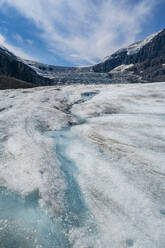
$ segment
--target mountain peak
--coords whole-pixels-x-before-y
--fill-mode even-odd
[[[142,40],[135,42],[128,46],[123,48],[121,48],[112,54],[108,56],[105,57],[102,62],[104,62],[109,59],[116,55],[126,52],[128,56],[129,55],[132,55],[138,53],[142,47],[143,47],[153,40],[159,33],[163,32],[163,30],[162,30],[160,31],[159,31],[146,37],[144,40]]]
[[[101,73],[109,73],[113,77],[113,70],[117,67],[124,65],[133,65],[123,73],[130,73],[139,76],[139,80],[143,79],[143,80],[147,82],[160,81],[165,81],[165,72],[163,64],[165,64],[165,29],[149,36],[145,39],[137,42],[130,45],[126,48],[119,49],[118,51],[107,57],[101,62],[93,66],[93,71]],[[115,78],[117,75],[115,72]]]
[[[149,36],[145,39],[132,44],[125,48],[119,49],[118,51],[107,57],[101,62],[95,65],[87,67],[67,67],[46,65],[38,62],[22,60],[22,59],[16,56],[7,49],[3,47],[0,47],[0,76],[7,76],[21,80],[34,85],[35,86],[61,84],[73,84],[77,83],[86,84],[100,84],[123,83],[138,83],[160,81],[165,81],[165,29]]]

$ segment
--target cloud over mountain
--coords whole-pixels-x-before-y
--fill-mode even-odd
[[[26,1],[18,0],[2,0],[1,6],[11,6],[15,8],[25,17],[33,21],[37,27],[41,29],[41,38],[45,40],[49,50],[58,55],[67,57],[69,60],[89,63],[93,63],[116,50],[120,47],[135,41],[138,35],[142,30],[142,24],[149,18],[152,9],[156,3],[156,0],[149,1],[147,0],[138,0],[133,3],[129,0],[99,0],[62,0],[58,1],[50,0],[45,1],[43,0],[30,0]]]

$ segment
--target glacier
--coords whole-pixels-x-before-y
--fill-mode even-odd
[[[151,83],[153,84],[101,85],[74,85],[43,87],[24,89],[0,91],[0,207],[0,248],[16,248],[20,247],[29,248],[110,248],[142,247],[149,248],[164,248],[165,239],[164,235],[165,223],[165,169],[164,165],[165,155],[165,83]]]

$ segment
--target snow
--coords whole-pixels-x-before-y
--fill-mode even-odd
[[[140,49],[153,40],[153,38],[159,34],[160,32],[161,31],[157,32],[149,36],[145,39],[136,43],[135,43],[131,45],[127,48],[127,55],[132,55],[138,53]]]
[[[110,73],[114,73],[123,72],[133,67],[134,65],[135,64],[131,64],[127,65],[123,64],[119,66],[114,68],[114,69],[110,71]]]
[[[128,247],[163,248],[165,241],[164,235],[165,223],[165,199],[164,194],[165,184],[164,180],[165,172],[164,164],[165,156],[165,83],[153,83],[151,84],[114,85],[79,85],[43,87],[23,90],[10,90],[0,91],[0,166],[1,170],[0,179],[0,189],[4,187],[9,195],[2,206],[2,191],[0,190],[0,202],[4,217],[0,213],[0,236],[4,232],[7,220],[9,233],[13,232],[15,225],[24,230],[24,234],[14,233],[18,238],[31,235],[29,229],[34,230],[35,224],[29,216],[33,216],[34,221],[41,220],[40,224],[36,224],[38,230],[31,240],[30,247],[35,247],[34,242],[37,238],[37,245],[45,244],[47,248],[52,248],[52,243],[58,247],[75,248],[84,247],[110,248],[108,247],[119,248]],[[43,239],[50,227],[61,242],[54,241],[51,235],[48,243],[44,243]],[[39,192],[39,205],[26,205],[33,192]],[[13,215],[8,211],[7,202],[11,207],[14,203]],[[54,228],[50,221],[53,216]],[[14,191],[16,195],[8,193]],[[74,125],[68,126],[69,122]],[[41,231],[39,226],[44,227]],[[26,201],[22,205],[21,201]],[[13,217],[14,222],[10,222]]]
[[[4,52],[8,55],[13,57],[16,58],[16,56],[5,47],[1,45],[0,44],[0,49],[4,50],[2,51]]]
[[[139,52],[140,50],[141,49],[150,42],[155,38],[153,37],[155,37],[162,31],[158,31],[160,32],[157,32],[149,36],[145,39],[134,43],[125,48],[122,48],[118,50],[118,51],[113,54],[113,56],[116,55],[120,54],[124,52],[127,52],[127,55],[133,55]],[[103,61],[103,62],[112,58],[112,55],[105,57]]]

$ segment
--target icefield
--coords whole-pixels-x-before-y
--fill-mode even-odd
[[[153,83],[151,84],[102,85],[78,85],[43,87],[31,89],[24,89],[0,91],[0,242],[0,248],[125,248],[129,247],[138,248],[165,248],[165,83]]]

